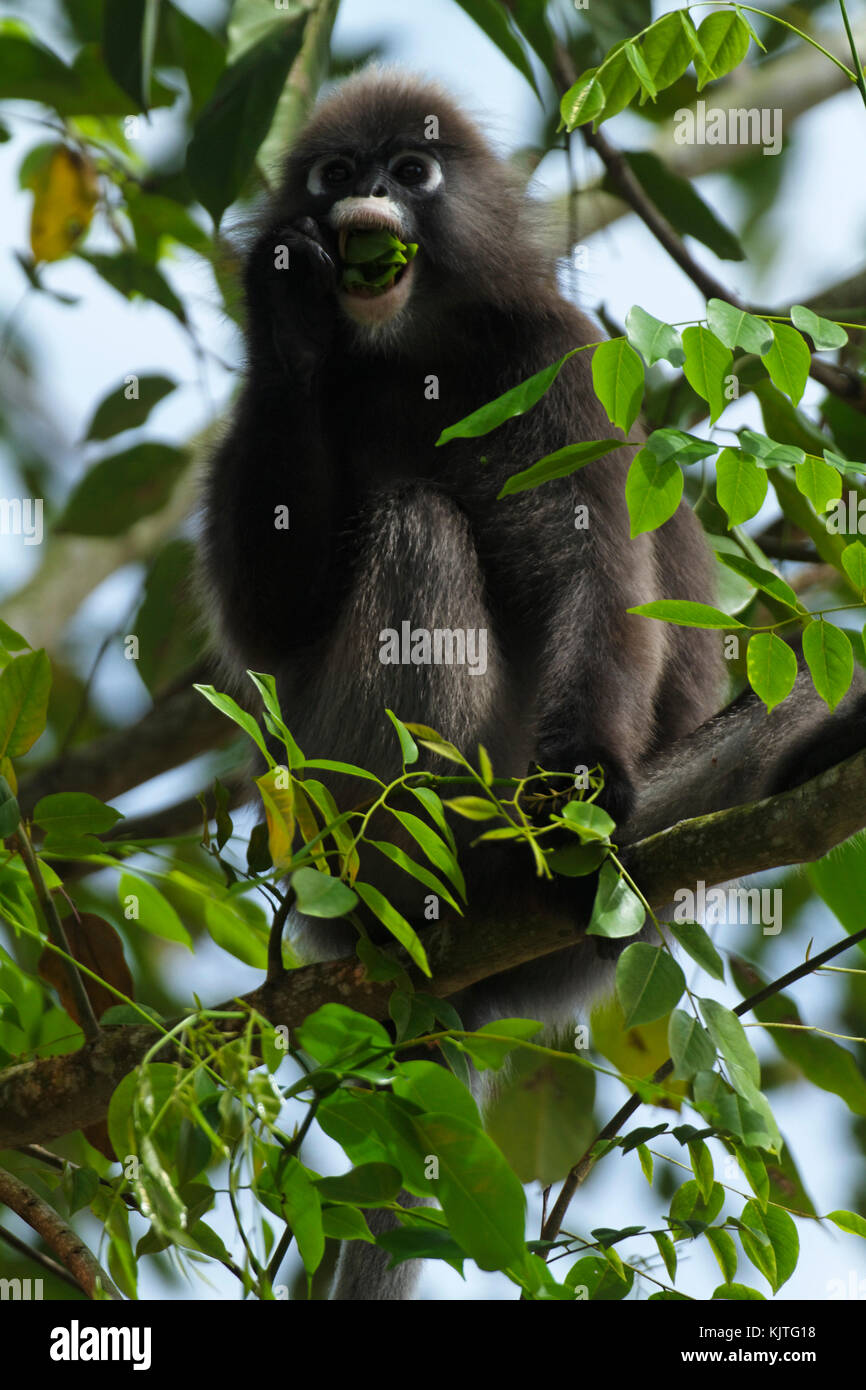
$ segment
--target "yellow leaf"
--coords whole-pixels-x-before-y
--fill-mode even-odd
[[[274,868],[278,870],[287,868],[291,862],[295,819],[293,786],[285,768],[277,766],[256,779],[264,807],[268,830],[269,848]]]
[[[90,225],[98,197],[98,182],[95,167],[85,155],[64,145],[58,145],[47,160],[34,171],[31,185],[35,194],[31,218],[30,245],[36,262],[53,262],[69,254]]]
[[[312,809],[306,792],[298,781],[295,785],[296,808],[297,820],[304,842],[308,843],[319,834],[319,826]],[[320,871],[330,874],[331,871],[320,839],[311,851],[313,859]]]
[[[621,1073],[648,1079],[669,1056],[668,1033],[669,1017],[664,1018],[626,1030],[621,1006],[615,996],[605,1000],[592,1011],[590,1023],[590,1034],[592,1046],[616,1066]],[[683,1096],[687,1090],[686,1083],[668,1078],[664,1084],[667,1090]],[[672,1108],[680,1109],[679,1103],[670,1101]]]

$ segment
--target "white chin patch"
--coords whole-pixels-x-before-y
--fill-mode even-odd
[[[415,263],[410,262],[402,271],[395,283],[383,292],[368,294],[358,290],[352,292],[342,289],[338,292],[338,302],[344,313],[356,324],[373,327],[391,322],[402,310],[410,297]]]

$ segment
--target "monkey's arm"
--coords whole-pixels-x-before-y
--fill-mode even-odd
[[[332,261],[303,218],[299,225],[273,229],[260,236],[250,254],[246,274],[248,367],[246,384],[231,428],[212,463],[205,500],[204,569],[207,584],[215,591],[224,633],[245,657],[270,671],[295,647],[304,646],[326,630],[335,613],[350,560],[343,552],[347,518],[352,506],[350,487],[340,471],[321,368],[333,331]]]

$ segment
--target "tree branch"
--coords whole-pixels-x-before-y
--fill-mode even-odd
[[[74,1230],[59,1214],[56,1210],[7,1170],[0,1168],[0,1201],[19,1216],[25,1223],[38,1233],[73,1277],[78,1285],[92,1300],[96,1296],[97,1280],[102,1291],[109,1299],[122,1301],[122,1295]]]

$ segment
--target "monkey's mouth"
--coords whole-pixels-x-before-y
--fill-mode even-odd
[[[369,215],[348,221],[338,229],[338,247],[341,269],[339,291],[345,307],[352,318],[364,323],[377,323],[391,318],[406,301],[413,273],[413,259],[417,251],[417,245],[403,242],[390,222],[380,221],[373,223]]]

